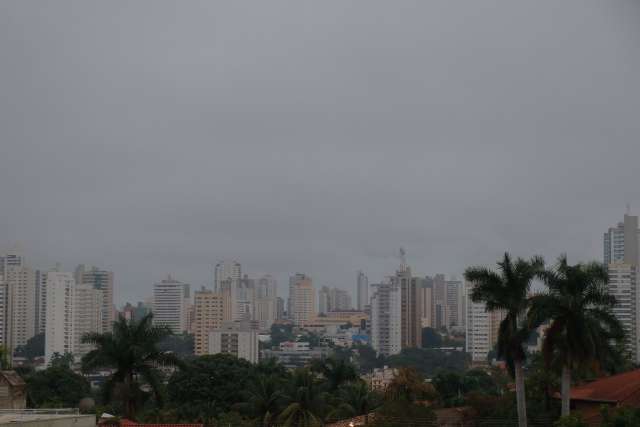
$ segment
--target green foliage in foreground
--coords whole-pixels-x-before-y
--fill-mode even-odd
[[[25,378],[30,405],[39,408],[44,408],[77,407],[80,400],[90,395],[90,385],[84,377],[72,371],[65,356],[60,356],[52,360],[51,366],[44,370],[35,372]]]

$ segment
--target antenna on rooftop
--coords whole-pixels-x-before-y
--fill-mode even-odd
[[[626,206],[626,213],[627,215],[631,215],[631,210],[630,203],[627,203]]]

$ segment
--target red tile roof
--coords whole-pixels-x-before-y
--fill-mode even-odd
[[[575,387],[571,389],[571,399],[574,400],[599,402],[608,403],[623,404],[631,406],[640,406],[640,369],[628,372],[603,378]]]

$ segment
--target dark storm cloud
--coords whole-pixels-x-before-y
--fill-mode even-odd
[[[146,296],[152,283],[168,272],[197,286],[210,281],[211,264],[221,258],[238,258],[249,273],[274,273],[282,284],[290,272],[305,271],[322,283],[353,288],[356,269],[365,269],[373,282],[395,269],[397,248],[403,245],[416,272],[460,274],[467,264],[493,262],[505,248],[524,256],[540,253],[551,259],[566,250],[572,259],[600,258],[601,232],[621,217],[627,201],[640,212],[640,95],[639,8],[636,2],[364,2],[15,2],[0,3],[0,184],[2,191],[0,241],[5,248],[20,240],[34,264],[44,267],[61,260],[67,269],[82,261],[115,269],[118,301]]]

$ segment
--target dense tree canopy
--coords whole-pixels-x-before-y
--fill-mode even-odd
[[[32,360],[37,357],[41,357],[45,355],[45,337],[44,333],[40,333],[30,338],[24,346],[17,347],[15,351],[15,355],[19,357],[24,357],[30,360]]]
[[[70,367],[67,360],[62,356],[55,358],[47,369],[37,371],[26,377],[28,399],[30,404],[35,407],[77,407],[80,400],[90,395],[90,384],[83,376],[75,373]]]
[[[187,362],[185,368],[174,373],[169,380],[168,389],[168,394],[171,404],[176,410],[181,419],[193,421],[198,420],[205,421],[212,417],[216,417],[225,412],[229,412],[236,403],[244,401],[246,391],[249,387],[250,382],[255,379],[255,367],[247,361],[227,354],[218,354],[199,357]]]

